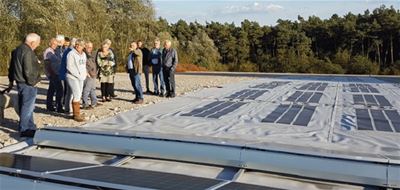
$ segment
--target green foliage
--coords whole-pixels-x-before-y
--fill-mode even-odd
[[[350,68],[353,74],[378,74],[379,72],[379,65],[376,64],[369,60],[367,57],[358,55],[354,57],[351,62]]]
[[[256,64],[249,62],[244,62],[246,63],[240,64],[240,66],[239,71],[244,72],[258,72],[258,66]]]
[[[336,64],[340,65],[343,68],[347,70],[349,69],[350,65],[351,56],[349,51],[347,50],[343,50],[339,49],[337,53],[335,55],[333,59],[333,63]]]
[[[192,58],[192,63],[199,66],[207,68],[213,70],[217,70],[219,63],[220,56],[218,51],[213,42],[204,31],[202,31],[194,36],[192,41],[188,41],[187,51],[186,51],[188,55]]]
[[[391,75],[400,75],[400,60],[399,60],[395,62],[394,65],[388,68],[384,71],[384,74]]]
[[[109,39],[113,42],[112,46],[117,56],[120,71],[124,70],[123,66],[126,61],[130,42],[134,40],[142,40],[149,49],[153,44],[154,39],[158,38],[162,41],[168,39],[172,41],[174,47],[178,50],[180,63],[188,65],[185,69],[197,68],[220,71],[287,72],[310,73],[391,74],[400,74],[400,12],[392,7],[380,7],[375,10],[356,15],[349,13],[341,17],[335,14],[331,18],[323,20],[316,16],[312,16],[306,19],[300,16],[297,21],[283,20],[278,20],[276,26],[261,26],[256,22],[245,20],[238,27],[233,23],[223,23],[213,22],[203,25],[196,22],[188,23],[182,19],[172,25],[162,18],[155,19],[155,10],[150,0],[25,0],[1,0],[0,5],[0,49],[0,74],[6,74],[11,50],[16,47],[27,33],[35,32],[42,36],[44,41],[37,51],[39,56],[46,47],[50,38],[60,34],[70,37],[77,37],[92,41],[97,48],[104,39]]]
[[[309,71],[310,73],[314,73],[325,74],[323,73],[332,74],[344,74],[344,70],[341,66],[341,65],[333,63],[328,59],[323,60],[312,58],[311,61],[311,65],[312,65]]]

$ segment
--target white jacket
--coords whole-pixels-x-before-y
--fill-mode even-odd
[[[79,54],[77,50],[75,49],[73,49],[67,56],[67,77],[71,78],[72,79],[77,79],[83,81],[86,79],[87,75],[86,65],[87,57],[85,53]]]

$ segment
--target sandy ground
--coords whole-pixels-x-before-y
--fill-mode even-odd
[[[88,120],[87,122],[91,122],[110,117],[120,113],[141,108],[139,107],[155,104],[166,99],[160,97],[149,95],[144,95],[145,103],[142,105],[136,105],[131,102],[134,98],[132,87],[128,75],[124,73],[120,73],[116,75],[115,84],[115,88],[117,97],[111,102],[103,103],[103,106],[98,107],[93,110],[82,110]],[[45,102],[48,85],[48,81],[44,79],[38,86],[38,93],[36,103],[34,119],[38,129],[47,125],[55,126],[70,127],[74,127],[86,124],[86,122],[79,123],[72,120],[70,116],[53,112],[47,112]],[[205,88],[220,86],[229,83],[233,83],[253,79],[249,77],[210,76],[197,76],[179,75],[176,76],[176,81],[177,95],[180,96],[186,93],[196,91]],[[18,122],[18,116],[12,108],[5,109],[5,119],[0,124],[0,148],[20,141],[19,134],[17,130]],[[8,81],[7,77],[0,77],[0,89],[4,89],[8,85]],[[142,75],[142,84],[144,88],[144,78]],[[100,90],[97,88],[97,94],[100,95]],[[150,82],[150,88],[153,89],[152,82]],[[98,82],[97,87],[101,86]],[[16,93],[14,90],[10,93]]]

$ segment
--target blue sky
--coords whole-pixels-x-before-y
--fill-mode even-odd
[[[312,0],[307,1],[303,0],[257,1],[243,0],[207,0],[203,1],[199,0],[154,0],[153,2],[156,12],[156,16],[165,18],[170,22],[174,23],[180,19],[190,22],[195,21],[202,23],[213,21],[234,23],[239,25],[242,20],[247,19],[252,21],[256,21],[263,25],[275,25],[278,19],[282,19],[297,20],[297,16],[300,15],[306,18],[313,15],[323,18],[329,18],[333,14],[344,15],[349,12],[356,14],[362,13],[367,9],[372,10],[383,5],[388,7],[393,6],[397,9],[400,9],[400,0]]]

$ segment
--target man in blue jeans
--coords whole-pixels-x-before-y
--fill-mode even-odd
[[[165,96],[164,91],[165,91],[165,87],[163,74],[162,67],[162,50],[160,46],[160,40],[158,39],[157,38],[154,42],[154,47],[151,49],[150,54],[150,61],[152,65],[153,70],[152,71],[153,77],[154,91],[154,95],[159,95],[157,96],[163,97]]]
[[[130,53],[128,59],[127,67],[126,67],[129,74],[130,79],[135,92],[135,98],[133,101],[134,104],[143,104],[143,92],[141,84],[142,63],[142,53],[140,49],[138,49],[138,46],[136,42],[132,42],[130,45]]]
[[[56,49],[58,45],[57,39],[53,38],[50,41],[49,47],[46,49],[43,55],[45,67],[46,74],[49,80],[49,87],[47,91],[46,106],[48,111],[56,111],[60,113],[64,113],[63,108],[62,99],[64,91],[62,84],[62,82],[59,78],[59,70],[61,62],[61,55],[56,53]],[[54,95],[56,95],[56,101],[54,105],[54,102]],[[54,107],[55,105],[56,109]]]
[[[19,46],[12,52],[12,56],[9,69],[9,75],[8,75],[10,83],[11,84],[15,81],[17,84],[19,107],[19,114],[20,118],[19,125],[20,137],[33,137],[35,133],[36,127],[34,123],[33,114],[34,110],[37,91],[36,85],[40,82],[40,71],[39,62],[37,57],[33,51],[40,45],[40,36],[34,33],[31,33],[26,36],[24,43]]]

